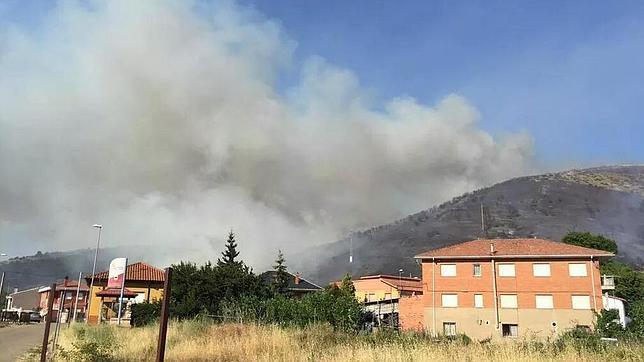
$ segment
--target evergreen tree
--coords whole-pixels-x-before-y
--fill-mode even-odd
[[[235,259],[240,254],[237,250],[237,244],[235,240],[235,236],[232,230],[231,230],[228,236],[228,239],[226,243],[226,249],[222,253],[222,258],[218,260],[218,265],[221,266],[223,265],[232,266],[232,265],[237,266],[241,263]]]
[[[347,273],[343,278],[341,284],[339,288],[345,295],[353,297],[355,296],[355,287],[352,281],[351,275]]]
[[[278,250],[277,258],[275,261],[274,269],[275,271],[275,276],[272,283],[273,290],[276,294],[285,295],[288,293],[288,282],[289,276],[287,272],[287,267],[285,264],[285,259],[283,254],[281,250]]]

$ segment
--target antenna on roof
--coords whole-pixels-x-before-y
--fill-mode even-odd
[[[353,233],[350,233],[350,246],[349,259],[349,263],[352,263],[353,261],[353,248],[352,243],[353,237]]]
[[[481,201],[480,206],[481,222],[481,226],[482,236],[485,237],[486,237],[485,225],[484,214],[484,207],[482,202]]]

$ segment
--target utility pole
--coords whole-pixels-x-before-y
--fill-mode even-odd
[[[87,306],[85,323],[87,324],[89,321],[89,317],[92,298],[92,291],[94,283],[94,279],[96,271],[96,265],[98,253],[100,245],[100,241],[101,233],[103,226],[99,224],[94,224],[93,227],[98,229],[98,233],[97,242],[94,258],[93,266],[92,271],[91,281],[89,289],[88,301]],[[100,309],[99,311],[99,324],[100,322]]]
[[[51,321],[52,319],[54,298],[56,290],[56,283],[52,283],[50,287],[47,306],[47,313],[45,316],[45,327],[43,339],[42,344],[40,360],[41,362],[45,362],[46,360],[48,346],[50,330]]]
[[[0,295],[2,295],[4,285],[5,273],[3,270],[2,275],[0,279]],[[0,304],[2,303],[0,300]]]
[[[52,349],[52,360],[54,360],[57,346],[58,338],[60,331],[61,317],[62,311],[64,308],[64,302],[66,294],[66,291],[61,291],[60,293],[59,300],[59,304],[57,314],[55,331],[53,344]]]
[[[74,305],[73,319],[72,319],[74,323],[76,322],[78,302],[79,297],[80,287],[82,276],[82,272],[79,272],[79,276],[77,288],[76,293],[75,299],[76,298]]]
[[[118,316],[118,324],[120,327],[121,323],[122,309],[123,300],[124,286],[126,281],[127,273],[127,266],[128,262],[126,257],[125,262],[125,268],[123,276],[123,281],[120,290],[119,308],[117,318]]]
[[[161,308],[159,331],[156,360],[158,362],[164,362],[166,340],[167,332],[167,328],[169,316],[169,306],[171,293],[171,289],[172,267],[165,268],[165,273],[162,305]]]

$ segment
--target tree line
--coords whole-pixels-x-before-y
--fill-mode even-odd
[[[345,277],[341,286],[331,285],[318,292],[312,293],[296,298],[288,289],[290,276],[283,253],[279,250],[274,266],[274,278],[267,284],[239,257],[238,245],[232,230],[228,236],[224,250],[216,263],[208,262],[200,266],[191,262],[182,262],[172,265],[173,271],[170,300],[170,316],[176,319],[186,319],[200,317],[246,322],[255,322],[302,326],[315,323],[327,323],[335,328],[344,330],[357,329],[364,318],[361,306],[354,296],[355,291],[349,276]],[[160,308],[159,303],[141,303],[132,306],[132,323],[136,326],[144,325],[156,319]]]
[[[629,337],[644,338],[644,273],[634,269],[631,265],[612,259],[600,262],[600,271],[602,275],[610,275],[615,276],[615,289],[612,295],[626,300],[625,308],[627,316],[632,319],[626,328],[622,327],[616,310],[603,311],[596,320],[597,331],[605,337]],[[574,245],[608,251],[617,255],[618,250],[617,243],[613,240],[602,235],[585,232],[570,232],[562,238],[562,242]]]

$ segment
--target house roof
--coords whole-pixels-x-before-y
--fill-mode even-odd
[[[288,281],[288,289],[292,291],[314,291],[321,290],[321,287],[299,276],[286,272],[289,276]],[[259,278],[267,285],[271,284],[276,277],[277,273],[274,269],[270,271],[267,271],[259,275]],[[299,282],[297,285],[295,282],[297,277],[299,277]]]
[[[96,296],[101,297],[114,297],[119,298],[121,294],[121,290],[118,288],[107,288],[96,293]],[[133,292],[126,288],[123,288],[123,297],[126,298],[133,298],[137,296],[138,294],[134,292]]]
[[[422,286],[422,280],[418,278],[402,277],[397,276],[393,275],[372,275],[370,276],[363,276],[358,279],[360,280],[379,279],[392,287],[402,291],[421,292],[423,291]]]
[[[7,295],[6,298],[10,298],[21,294],[30,292],[34,292],[34,291],[38,292],[44,287],[35,287],[27,289],[21,290],[20,290],[13,292]]]
[[[164,270],[155,267],[143,262],[138,262],[131,264],[127,265],[126,272],[126,280],[131,281],[142,281],[163,282],[165,274]],[[104,271],[95,274],[94,279],[97,280],[108,280],[109,271]],[[91,275],[85,278],[87,279],[91,278]]]
[[[464,242],[449,246],[432,250],[414,256],[418,259],[437,258],[449,259],[468,258],[532,258],[536,257],[547,258],[572,257],[610,257],[615,255],[606,251],[582,247],[544,239],[481,239]]]

